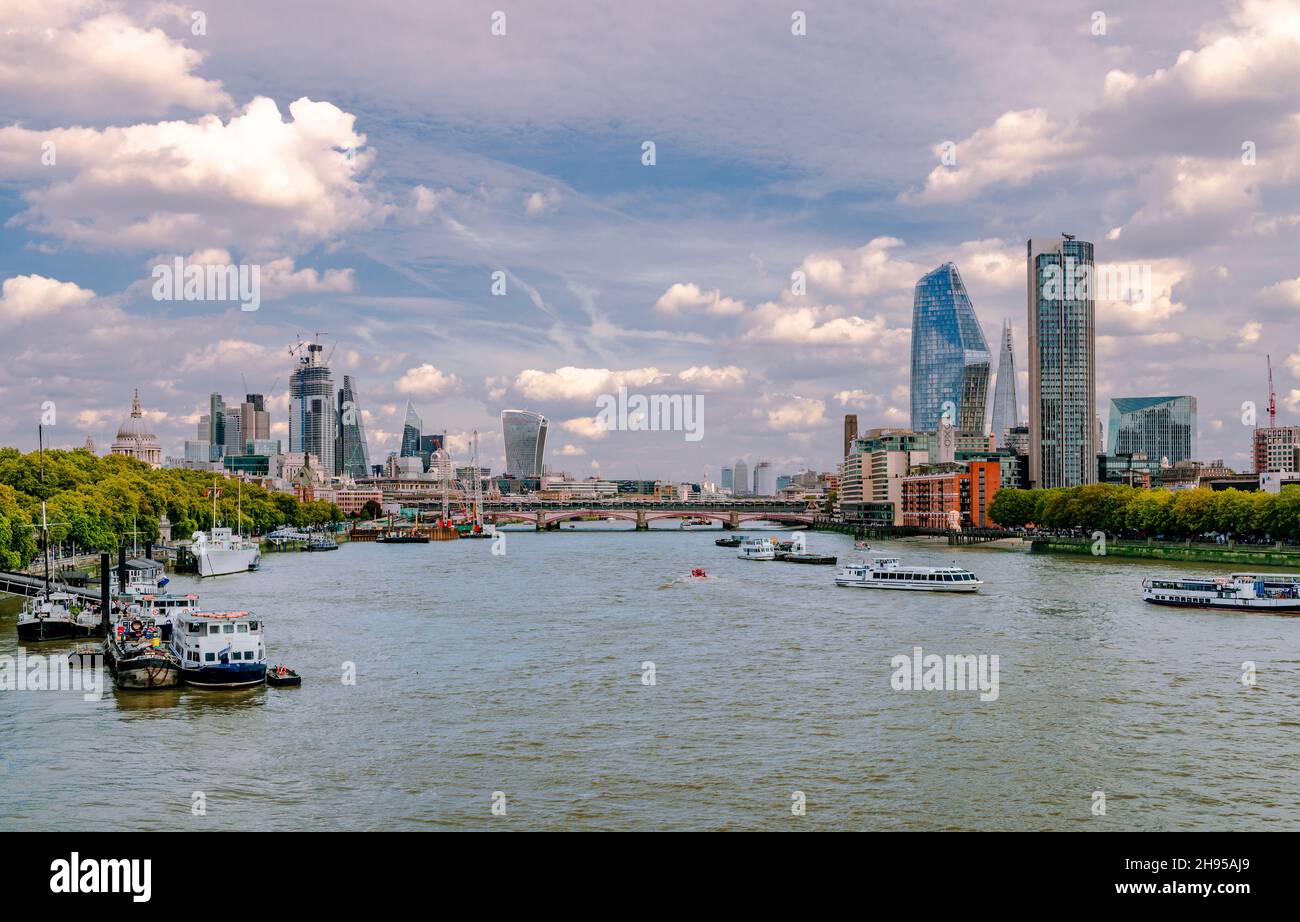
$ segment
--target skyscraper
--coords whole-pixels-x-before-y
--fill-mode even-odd
[[[1004,320],[1001,343],[1001,348],[996,377],[992,407],[991,432],[1000,447],[1005,445],[1007,430],[1019,426],[1012,333],[1009,321]]]
[[[309,343],[300,353],[298,365],[291,374],[289,392],[290,404],[289,433],[290,451],[307,453],[315,457],[320,468],[329,476],[335,469],[335,452],[338,419],[335,394],[330,369],[325,365],[321,354],[324,347],[317,343]]]
[[[733,492],[735,496],[749,495],[751,491],[751,487],[749,477],[749,469],[747,463],[742,460],[738,460],[734,466],[734,488]]]
[[[244,402],[240,405],[242,441],[246,443],[258,440],[266,440],[270,438],[270,431],[269,414],[266,410],[264,398],[262,394],[246,394]]]
[[[724,467],[721,469],[720,482],[720,486],[722,490],[729,491],[734,491],[734,482],[733,469],[729,467]]]
[[[542,475],[544,467],[544,452],[548,421],[540,414],[524,410],[506,410],[501,413],[506,456],[506,475],[524,478],[537,478]]]
[[[207,437],[210,447],[210,460],[215,461],[220,460],[225,442],[225,406],[222,396],[218,393],[210,394],[209,427]]]
[[[1149,460],[1158,462],[1166,458],[1171,464],[1196,458],[1196,398],[1188,396],[1113,398],[1110,403],[1107,437],[1107,454],[1112,455],[1145,454]]]
[[[844,434],[843,457],[847,457],[851,452],[853,440],[856,439],[858,430],[858,419],[856,414],[846,414],[844,418]]]
[[[935,432],[946,410],[956,431],[965,434],[978,434],[984,432],[991,354],[956,266],[949,261],[922,277],[915,286],[912,331],[911,371],[911,428],[916,431]]]
[[[368,447],[361,411],[357,402],[355,382],[351,375],[344,374],[342,387],[338,394],[339,435],[336,456],[336,473],[355,479],[370,476],[370,465]]]
[[[775,469],[770,461],[762,460],[757,463],[754,469],[754,494],[758,496],[774,496],[777,490]]]
[[[423,426],[422,421],[415,411],[412,404],[408,401],[406,411],[401,444],[398,457],[420,457],[420,439]]]
[[[1094,244],[1064,235],[1060,238],[1038,238],[1027,241],[1030,468],[1031,486],[1042,488],[1066,487],[1096,482],[1095,337],[1095,302],[1092,289]]]

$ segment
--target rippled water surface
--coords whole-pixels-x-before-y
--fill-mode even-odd
[[[89,703],[73,692],[0,692],[0,828],[13,829],[536,829],[1294,829],[1300,821],[1300,619],[1158,609],[1140,602],[1140,578],[1167,563],[1040,555],[1004,548],[954,548],[918,540],[880,545],[914,564],[960,563],[987,581],[977,596],[837,589],[832,567],[742,561],[713,543],[719,531],[605,532],[509,533],[506,556],[492,556],[490,540],[402,546],[352,544],[330,554],[268,553],[261,572],[203,581],[177,576],[173,588],[200,591],[204,608],[250,608],[266,618],[270,656],[304,674],[302,688],[242,691],[113,692]],[[894,691],[889,660],[920,645],[926,653],[999,655],[999,698],[982,703],[977,692]],[[0,656],[18,652],[11,605],[0,619]],[[847,554],[848,537],[812,533],[809,549]],[[1257,664],[1257,686],[1240,682],[1245,661]],[[806,795],[807,816],[791,815],[794,791]],[[1105,792],[1106,816],[1092,814],[1093,791]],[[492,815],[493,792],[505,793],[506,816]],[[656,685],[642,684],[642,663],[654,662]],[[345,663],[355,663],[356,685],[341,683]],[[207,815],[193,816],[194,792],[202,792]],[[708,568],[707,581],[687,577],[696,565]],[[1209,565],[1181,565],[1184,572],[1215,572]],[[73,646],[53,644],[27,652],[60,652]]]

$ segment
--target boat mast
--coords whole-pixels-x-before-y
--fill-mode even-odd
[[[216,524],[217,496],[218,492],[217,483],[217,477],[214,473],[212,492],[213,509],[212,510],[212,523],[211,527],[215,532]]]
[[[41,514],[42,518],[42,548],[44,571],[45,594],[48,601],[51,592],[50,573],[49,539],[44,482],[43,426],[38,425],[38,444],[40,464],[40,481],[42,488]]]
[[[473,521],[473,530],[476,534],[481,532],[481,507],[482,503],[481,488],[481,482],[478,455],[478,432],[476,428],[473,432],[473,446],[471,468],[471,474],[473,478],[473,500],[474,504]]]

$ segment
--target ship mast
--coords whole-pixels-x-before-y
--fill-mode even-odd
[[[38,425],[38,443],[40,463],[40,481],[42,488],[41,512],[42,522],[42,548],[44,571],[45,594],[48,601],[51,592],[50,571],[49,537],[44,482],[43,426]]]

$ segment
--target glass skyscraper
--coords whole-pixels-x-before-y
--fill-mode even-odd
[[[960,433],[983,434],[988,394],[991,355],[956,265],[948,262],[922,277],[915,286],[912,331],[911,371],[911,428],[916,431],[934,432],[938,429],[946,409],[950,410],[952,426]]]
[[[330,370],[321,357],[324,347],[317,343],[309,343],[300,357],[298,365],[291,374],[290,385],[289,451],[304,452],[315,457],[321,470],[329,477],[335,470],[335,453],[338,419],[335,393]]]
[[[991,420],[991,432],[1000,447],[1005,445],[1007,431],[1020,425],[1019,421],[1013,344],[1010,323],[1004,320],[1000,354],[995,383]]]
[[[344,375],[342,387],[338,393],[339,435],[336,461],[337,473],[354,479],[368,477],[370,473],[368,446],[360,408],[357,403],[355,382],[351,375]]]
[[[421,457],[420,437],[423,425],[422,421],[414,409],[412,404],[408,401],[406,411],[399,457]]]
[[[524,410],[506,410],[501,413],[506,457],[506,475],[522,478],[536,478],[542,476],[544,465],[544,452],[548,421],[540,414]]]
[[[733,470],[734,485],[733,492],[735,496],[749,495],[751,491],[751,487],[749,467],[746,462],[742,460],[738,460],[735,464]]]
[[[1030,486],[1041,488],[1067,487],[1096,482],[1095,335],[1095,302],[1092,289],[1094,244],[1062,234],[1061,238],[1030,239],[1027,244],[1030,467]]]
[[[1112,455],[1145,454],[1149,460],[1158,462],[1166,458],[1171,464],[1196,457],[1197,406],[1196,398],[1191,396],[1142,397],[1113,398],[1110,403],[1107,437],[1107,454]]]

